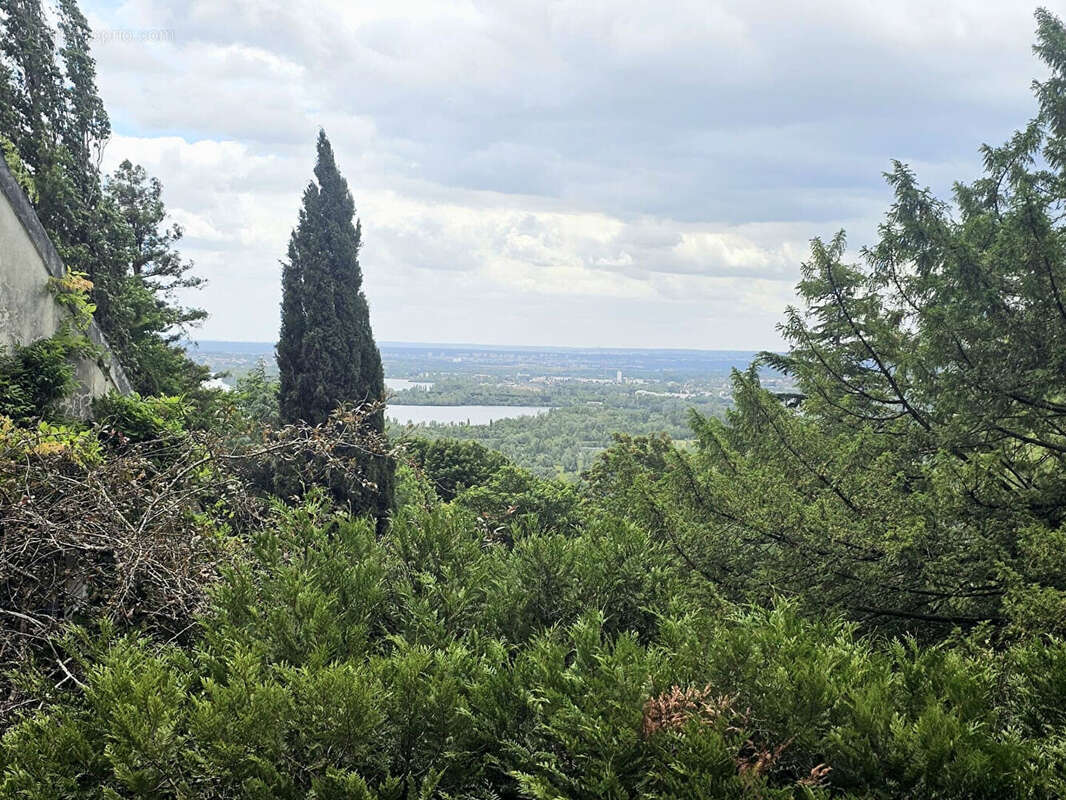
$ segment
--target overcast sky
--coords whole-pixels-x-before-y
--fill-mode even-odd
[[[1022,2],[825,0],[700,2],[532,2],[253,0],[136,0],[83,3],[95,31],[100,88],[116,132],[104,155],[106,170],[128,157],[161,179],[168,208],[187,233],[181,248],[210,283],[193,299],[212,315],[197,338],[273,341],[279,325],[280,266],[304,186],[311,176],[317,128],[326,128],[363,223],[362,266],[378,340],[504,344],[755,349],[779,345],[775,326],[790,300],[809,238],[847,229],[853,247],[869,242],[889,198],[881,175],[894,157],[910,163],[938,193],[978,174],[980,142],[998,143],[1033,114],[1030,81],[1044,74],[1032,54],[1033,8]]]

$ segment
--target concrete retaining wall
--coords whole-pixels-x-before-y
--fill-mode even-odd
[[[48,278],[64,278],[65,268],[30,203],[4,161],[0,157],[0,348],[27,343],[54,335],[69,316],[69,311],[56,303],[48,288]],[[103,354],[99,359],[82,359],[75,365],[79,388],[68,404],[70,413],[86,418],[92,398],[111,392],[129,393],[130,385],[118,362],[113,356],[99,327],[93,321],[87,335]]]

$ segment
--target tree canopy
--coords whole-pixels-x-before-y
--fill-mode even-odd
[[[911,629],[1010,622],[1061,631],[1066,614],[1066,562],[1062,555],[1066,509],[1066,231],[1061,222],[1066,193],[1066,38],[1060,20],[1040,10],[1036,51],[1052,71],[1048,80],[1034,84],[1040,113],[1003,146],[983,148],[985,174],[971,183],[957,183],[951,203],[935,198],[906,166],[897,162],[886,177],[896,196],[873,245],[851,253],[842,232],[827,241],[815,239],[798,288],[801,307],[789,309],[782,331],[790,346],[786,354],[763,353],[762,360],[794,376],[803,401],[793,409],[760,387],[755,370],[734,375],[734,407],[723,420],[692,416],[699,443],[695,452],[671,451],[664,473],[641,468],[641,448],[619,448],[593,473],[606,496],[623,488],[647,522],[670,535],[697,568],[742,597],[768,599],[774,592],[793,592],[815,606],[836,606],[870,623]]]
[[[190,275],[191,266],[173,248],[181,237],[181,227],[167,224],[160,182],[125,160],[112,177],[101,176],[99,164],[111,134],[110,121],[96,87],[95,63],[90,50],[91,31],[75,0],[61,0],[56,4],[57,32],[52,29],[40,0],[1,0],[0,5],[0,143],[27,188],[41,220],[68,269],[84,274],[92,283],[91,298],[96,308],[96,319],[136,389],[147,393],[187,391],[197,386],[208,373],[187,359],[177,342],[188,326],[206,316],[203,311],[181,307],[173,291],[199,286],[203,280]]]
[[[280,421],[320,424],[339,406],[381,402],[384,398],[384,376],[380,355],[373,337],[359,259],[361,224],[353,221],[355,206],[346,181],[337,168],[332,148],[324,131],[319,131],[314,179],[305,189],[297,226],[290,237],[287,260],[283,263],[281,329],[277,350]],[[383,517],[391,504],[392,464],[374,457],[367,462],[368,479],[378,489],[371,499],[360,492],[359,505],[372,504]],[[379,409],[372,415],[372,424],[378,433],[384,431],[384,411]]]

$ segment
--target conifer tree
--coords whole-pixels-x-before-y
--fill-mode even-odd
[[[97,90],[95,62],[91,52],[92,31],[76,0],[59,0],[53,5],[58,31],[51,29],[43,0],[0,0],[0,147],[33,189],[31,195],[38,215],[67,267],[88,275],[96,319],[138,392],[181,394],[199,385],[209,372],[188,359],[178,342],[188,326],[206,316],[202,311],[179,306],[172,290],[198,286],[202,281],[186,274],[192,265],[180,259],[172,247],[180,237],[180,228],[166,225],[166,212],[160,197],[161,186],[140,168],[127,164],[105,181],[99,170],[100,155],[111,134],[107,113]]]
[[[306,187],[297,225],[290,239],[287,261],[283,262],[283,291],[281,333],[276,352],[280,375],[279,406],[281,422],[321,423],[341,404],[359,404],[380,400],[384,394],[384,378],[380,356],[372,334],[358,257],[361,241],[361,224],[353,221],[356,210],[346,181],[338,170],[331,146],[323,130],[318,133],[315,179]],[[374,458],[366,464],[367,478],[377,486],[377,492],[345,492],[354,505],[382,517],[391,504],[393,466],[384,459]],[[371,420],[376,431],[384,432],[384,413],[379,411]]]

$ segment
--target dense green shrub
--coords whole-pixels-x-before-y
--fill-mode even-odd
[[[439,501],[439,497],[424,472],[401,458],[398,462],[396,471],[395,504],[395,514],[402,514],[404,509],[413,508],[425,509],[433,506]]]
[[[580,496],[573,487],[560,481],[543,479],[512,463],[503,455],[472,441],[413,438],[402,442],[402,457],[410,463],[409,470],[417,474],[404,473],[406,496],[423,504],[428,496],[455,503],[475,513],[489,537],[507,538],[511,536],[510,528],[515,525],[549,531],[563,532],[573,530],[579,520]]]
[[[103,460],[103,451],[100,441],[93,430],[76,424],[62,425],[41,421],[35,426],[18,426],[9,418],[0,417],[0,464],[6,466],[17,463],[23,471],[19,476],[25,481],[28,469],[26,463],[28,458],[41,458],[82,469],[101,464]],[[10,478],[10,469],[0,469],[0,476]],[[0,488],[4,484],[0,478]]]
[[[237,406],[243,414],[260,426],[277,426],[279,422],[278,392],[279,388],[278,381],[268,376],[264,362],[261,358],[252,370],[238,379],[232,393]]]
[[[491,535],[507,536],[508,526],[517,521],[545,530],[563,531],[571,529],[577,524],[580,498],[574,488],[559,481],[541,479],[525,470],[511,464],[507,464],[495,470],[485,482],[465,489],[456,496],[456,503],[476,513]]]
[[[0,349],[0,415],[17,420],[36,418],[51,419],[60,413],[62,403],[76,388],[74,359],[89,352],[89,342],[79,336],[69,335],[41,339],[24,346],[16,346],[9,351]]]
[[[459,508],[408,509],[380,539],[372,522],[352,519],[317,501],[284,513],[278,526],[257,536],[247,556],[225,571],[200,622],[200,645],[188,650],[102,632],[70,644],[85,691],[73,689],[39,712],[30,712],[3,737],[3,796],[302,797],[808,797],[1052,798],[1066,790],[1062,708],[1066,684],[1066,642],[1047,638],[996,651],[979,634],[933,647],[865,637],[844,621],[809,622],[788,602],[768,610],[724,605],[642,534],[624,523],[564,536],[531,533],[510,546],[484,542],[471,515]]]
[[[424,473],[437,494],[445,501],[449,501],[465,489],[487,483],[497,471],[509,463],[506,457],[476,442],[451,439],[434,439],[412,438],[404,442],[405,452]]]
[[[174,396],[142,397],[136,393],[121,395],[113,393],[93,400],[93,416],[103,428],[122,440],[137,443],[172,437],[183,433],[191,408],[183,398]]]

